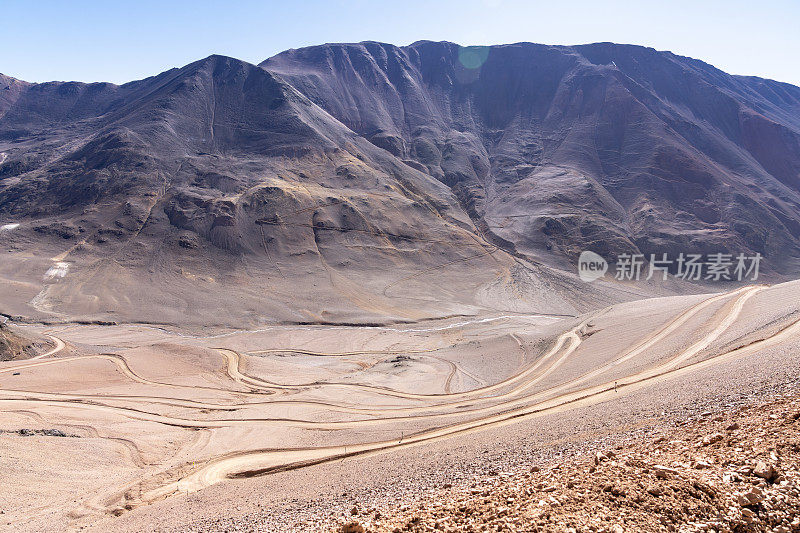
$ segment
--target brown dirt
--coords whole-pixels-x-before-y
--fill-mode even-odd
[[[0,361],[8,361],[19,358],[32,356],[35,351],[32,342],[28,339],[13,332],[7,326],[0,324]]]
[[[788,532],[800,530],[800,395],[796,390],[791,396],[721,414],[707,413],[694,420],[680,421],[654,439],[609,449],[561,463],[531,467],[529,472],[503,473],[479,477],[461,486],[438,489],[421,498],[386,507],[352,508],[352,522],[338,525],[333,531],[533,531],[600,532],[653,531]]]

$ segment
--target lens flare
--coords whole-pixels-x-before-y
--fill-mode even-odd
[[[460,47],[458,54],[458,58],[461,65],[465,68],[473,70],[481,67],[488,57],[489,51],[489,47],[483,46],[471,46],[467,47]]]

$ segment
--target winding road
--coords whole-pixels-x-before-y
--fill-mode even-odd
[[[5,387],[0,390],[0,410],[70,410],[71,416],[83,412],[90,421],[93,413],[117,416],[132,420],[194,430],[215,431],[226,428],[278,428],[323,431],[376,427],[404,437],[326,446],[235,450],[205,460],[196,465],[169,465],[110,496],[108,512],[149,503],[179,492],[192,492],[230,478],[260,475],[361,455],[368,455],[464,435],[546,414],[602,402],[666,379],[740,357],[795,339],[800,335],[800,319],[742,346],[715,352],[711,347],[736,323],[750,300],[767,286],[751,286],[703,298],[610,359],[567,379],[554,377],[571,361],[586,339],[592,323],[609,310],[592,313],[556,337],[540,356],[503,380],[469,390],[450,392],[452,381],[459,369],[456,363],[442,359],[448,366],[442,393],[415,393],[366,383],[326,381],[280,383],[242,371],[245,355],[229,348],[217,347],[224,374],[236,388],[181,384],[146,378],[132,369],[125,357],[117,354],[91,354],[54,358],[66,345],[63,340],[50,335],[56,347],[26,363],[0,368],[0,374],[31,372],[45,366],[70,364],[77,361],[97,360],[112,363],[125,378],[140,385],[192,392],[203,390],[224,396],[230,401],[211,401],[165,395],[37,392]],[[655,362],[636,365],[630,364],[682,332],[690,321],[705,312],[710,312],[704,323],[708,329],[686,347],[673,352],[668,350]],[[437,349],[418,349],[329,353],[287,348],[253,351],[249,354],[290,353],[327,357],[408,353],[427,354]],[[346,394],[331,397],[346,399],[325,401],[300,397],[310,391],[321,391],[340,390]],[[383,406],[359,403],[364,394],[412,404]],[[264,416],[263,411],[279,407],[299,409],[305,416]],[[185,415],[157,412],[157,405],[188,411]],[[196,417],[201,413],[219,413],[211,417]],[[330,418],[335,413],[347,414],[346,418]],[[328,413],[323,419],[309,413]],[[514,336],[523,351],[524,343]]]

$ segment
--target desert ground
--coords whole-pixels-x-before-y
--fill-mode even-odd
[[[272,326],[253,330],[201,331],[146,325],[10,324],[17,332],[40,341],[38,352],[0,363],[1,528],[17,531],[57,531],[316,530],[339,527],[358,507],[402,505],[434,489],[458,491],[489,471],[515,471],[594,451],[618,440],[651,433],[690,413],[760,399],[776,390],[796,386],[800,355],[800,281],[775,285],[747,285],[707,294],[654,298],[612,305],[578,316],[497,313],[388,326]],[[382,524],[370,518],[370,528],[392,530],[403,520]]]

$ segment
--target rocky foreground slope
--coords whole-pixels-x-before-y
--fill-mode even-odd
[[[561,463],[532,466],[528,472],[504,473],[475,478],[469,485],[439,489],[418,500],[404,502],[394,507],[368,508],[352,507],[352,520],[336,527],[333,531],[351,533],[370,531],[518,531],[599,532],[616,533],[646,531],[785,532],[800,531],[800,403],[797,389],[790,396],[762,404],[743,407],[730,412],[706,413],[698,418],[676,423],[676,428],[644,441],[632,441]]]

